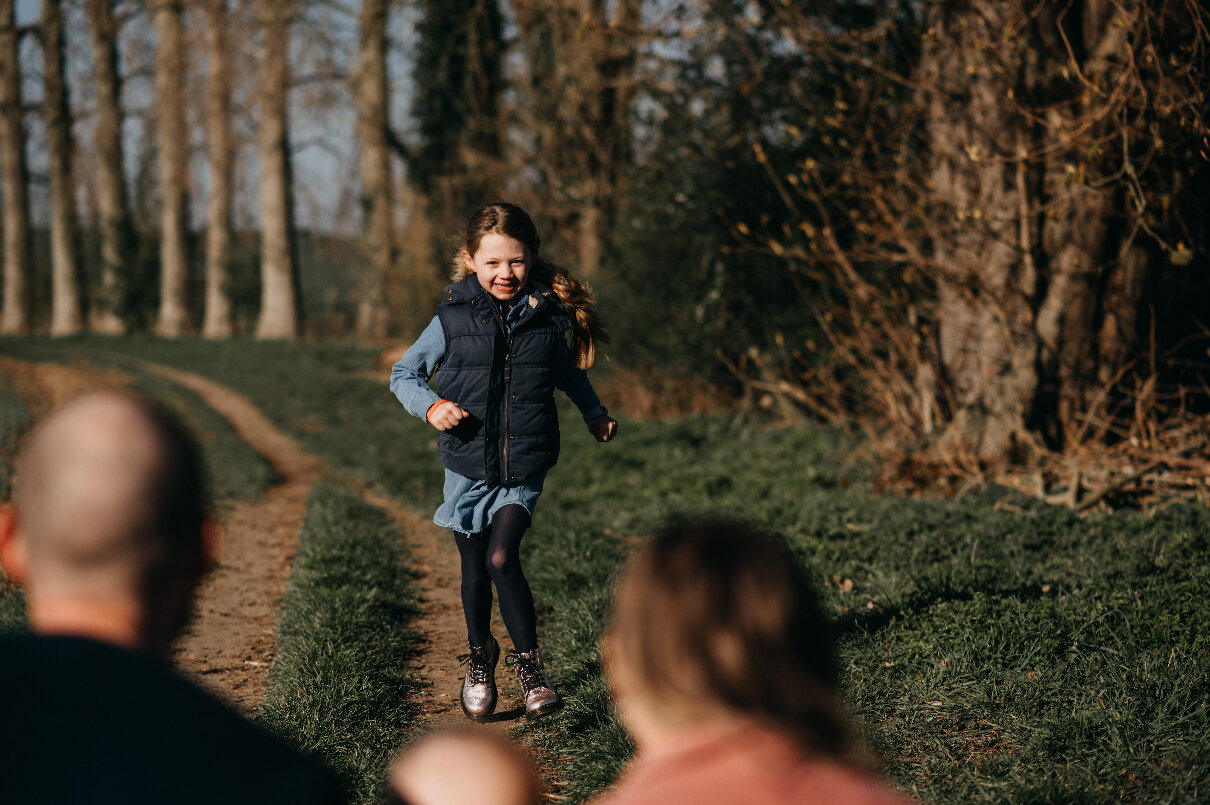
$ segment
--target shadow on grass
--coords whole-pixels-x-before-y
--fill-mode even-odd
[[[977,589],[966,586],[946,586],[917,591],[894,603],[881,604],[872,609],[843,611],[833,618],[834,633],[838,639],[859,635],[872,637],[884,628],[899,620],[909,620],[925,613],[939,605],[948,603],[970,601],[978,597],[1019,601],[1037,600],[1055,597],[1056,593],[1044,591],[1038,583],[1003,587],[991,586],[985,589]]]

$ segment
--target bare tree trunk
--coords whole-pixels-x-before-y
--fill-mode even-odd
[[[356,327],[361,337],[378,338],[386,336],[388,316],[385,287],[396,261],[394,233],[391,158],[387,137],[389,122],[386,59],[387,0],[364,0],[361,8],[358,64],[355,79],[355,91],[361,147],[359,164],[366,233],[366,250],[369,262],[361,288]]]
[[[417,137],[415,147],[407,156],[409,185],[424,196],[425,214],[436,234],[462,225],[469,211],[498,196],[518,171],[503,160],[501,144],[505,86],[502,76],[504,57],[502,0],[419,0],[416,45],[412,75],[416,90],[410,103]],[[431,238],[434,255],[444,259],[447,246],[439,236]]]
[[[57,336],[76,334],[84,329],[76,222],[72,162],[73,146],[70,106],[64,72],[64,42],[62,0],[43,0],[42,39],[44,62],[44,94],[43,105],[48,145],[50,197],[50,226],[52,273],[52,305],[50,333]]]
[[[630,153],[631,107],[635,91],[634,65],[636,49],[633,44],[634,33],[639,29],[641,4],[639,0],[617,0],[612,6],[612,13],[603,30],[593,39],[592,60],[599,81],[595,99],[595,141],[590,152],[589,172],[592,188],[581,219],[582,253],[586,274],[594,273],[599,269],[607,235],[615,219],[619,200],[622,195]],[[603,21],[608,7],[603,5],[598,12]]]
[[[287,101],[287,64],[290,16],[293,4],[284,0],[258,0],[257,8],[263,48],[258,87],[260,110],[258,145],[260,157],[261,237],[262,296],[256,336],[265,339],[295,339],[299,332],[299,322],[296,267],[292,247],[292,193],[288,146]]]
[[[1112,86],[1111,64],[1121,64],[1131,18],[1107,2],[1086,2],[1065,15],[1060,7],[1038,7],[1023,0],[1009,4],[975,3],[974,11],[936,3],[929,16],[932,37],[922,58],[921,85],[927,87],[932,189],[938,205],[932,241],[937,265],[939,363],[955,400],[950,440],[987,464],[1015,458],[1033,448],[1036,432],[1058,447],[1079,433],[1099,384],[1108,382],[1123,364],[1137,315],[1137,292],[1146,273],[1145,262],[1121,233],[1129,217],[1115,191],[1098,186],[1080,174],[1083,158],[1073,133],[1095,124],[1108,97],[1093,85]],[[1073,92],[1070,78],[1057,78],[1056,61],[1030,59],[1031,52],[1064,53],[1061,32],[1064,26],[1082,26],[1066,69],[1087,78],[1089,87],[1070,102],[1055,102]],[[1028,108],[1032,95],[1045,100],[1045,114],[1027,115],[1009,97]],[[1012,42],[1003,41],[1004,30],[1018,31]]]
[[[158,147],[161,200],[161,291],[157,331],[161,336],[176,337],[187,331],[189,324],[187,297],[188,260],[186,241],[187,216],[188,146],[183,97],[183,60],[181,26],[182,9],[179,0],[157,0],[152,11],[156,39],[155,74],[158,118],[156,132]]]
[[[95,197],[100,234],[102,267],[101,286],[91,308],[91,328],[103,333],[123,333],[128,327],[119,315],[125,290],[123,277],[132,254],[133,231],[127,202],[123,162],[121,90],[121,80],[118,73],[117,39],[119,26],[113,15],[112,0],[86,0],[86,10],[88,15],[94,63],[95,87],[94,140],[96,164],[96,185]]]
[[[206,0],[205,9],[207,22],[206,48],[209,71],[206,100],[206,121],[210,176],[210,194],[207,208],[205,313],[202,335],[207,338],[229,338],[233,333],[232,306],[228,288],[229,273],[228,269],[231,235],[231,212],[233,159],[230,120],[231,94],[229,61],[230,55],[227,51],[227,0]]]
[[[1138,354],[1140,323],[1140,300],[1145,298],[1144,284],[1148,278],[1150,268],[1146,252],[1128,235],[1118,249],[1117,259],[1109,268],[1103,286],[1101,301],[1101,323],[1095,347],[1101,359],[1096,380],[1099,386],[1111,385],[1119,369],[1128,362],[1132,354]]]
[[[629,141],[630,107],[634,92],[632,36],[639,24],[639,3],[635,0],[607,3],[602,0],[517,0],[511,4],[526,45],[531,83],[527,105],[533,118],[531,129],[543,161],[549,215],[556,217],[556,229],[575,233],[574,246],[578,252],[578,271],[591,278],[597,270],[617,203]]]
[[[19,35],[15,20],[15,5],[13,0],[0,0],[0,167],[3,171],[2,183],[4,210],[4,293],[3,308],[0,314],[0,331],[7,333],[25,333],[30,329],[30,239],[28,215],[28,173],[24,150],[25,146],[19,52]]]
[[[1011,89],[1015,70],[988,68],[988,75],[973,83],[965,73],[966,61],[977,39],[988,35],[994,21],[964,15],[955,19],[938,18],[938,36],[924,58],[924,83],[936,90],[929,95],[929,134],[934,156],[929,179],[941,205],[934,255],[943,272],[938,278],[939,358],[952,387],[955,409],[951,434],[961,445],[988,460],[1008,453],[1026,433],[1026,421],[1039,384],[1036,369],[1037,339],[1031,302],[1036,292],[1034,219],[1029,212],[1031,179],[1024,163],[993,159],[990,155],[1017,154],[1028,136],[1014,113],[1003,101]],[[966,79],[964,92],[947,92],[948,83]]]
[[[1047,162],[1043,188],[1047,206],[1041,231],[1041,247],[1047,258],[1050,277],[1038,307],[1037,326],[1042,348],[1039,365],[1053,392],[1052,415],[1040,425],[1054,444],[1067,443],[1088,417],[1100,413],[1089,409],[1100,389],[1123,364],[1135,341],[1139,295],[1148,266],[1138,250],[1132,249],[1128,238],[1118,241],[1128,217],[1122,214],[1120,192],[1080,176],[1084,148],[1064,143]],[[1101,0],[1085,0],[1078,13],[1054,22],[1049,31],[1070,22],[1077,69],[1091,82],[1108,87],[1116,80],[1115,65],[1126,61],[1128,34],[1134,20],[1128,5]],[[1077,130],[1107,103],[1104,93],[1086,90],[1078,95],[1078,102],[1051,106],[1044,120],[1051,144],[1061,143],[1065,133]]]

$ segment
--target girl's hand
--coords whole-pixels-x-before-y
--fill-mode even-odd
[[[441,431],[445,431],[455,427],[470,414],[455,403],[448,401],[443,401],[437,405],[429,412],[428,421],[432,426]]]
[[[607,414],[601,414],[587,423],[588,428],[594,437],[598,442],[607,442],[614,438],[617,432],[618,424],[614,419]]]

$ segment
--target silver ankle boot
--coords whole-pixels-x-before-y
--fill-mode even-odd
[[[467,666],[460,694],[461,707],[467,717],[477,722],[486,720],[494,711],[497,700],[497,692],[494,677],[494,672],[499,656],[499,647],[495,638],[489,638],[489,643],[482,647],[468,646],[469,652],[458,657],[460,664]]]
[[[506,664],[514,666],[524,692],[526,718],[530,720],[544,716],[562,708],[564,703],[560,695],[556,692],[542,666],[539,650],[535,649],[525,653],[513,651],[506,657]]]

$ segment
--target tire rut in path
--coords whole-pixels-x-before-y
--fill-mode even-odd
[[[405,536],[407,547],[412,558],[416,585],[419,589],[418,602],[422,611],[421,643],[412,669],[423,681],[425,692],[418,703],[420,716],[428,730],[469,723],[461,710],[458,697],[462,679],[462,669],[455,658],[467,651],[466,628],[460,594],[461,569],[457,550],[450,532],[437,526],[425,517],[374,490],[361,488],[357,492],[363,499],[387,513]],[[486,725],[501,731],[523,717],[524,709],[515,678],[503,665],[505,640],[501,639],[501,659],[496,672],[499,700],[495,714]],[[497,610],[493,609],[492,632],[500,638],[506,633]]]
[[[225,506],[219,513],[221,538],[217,564],[198,591],[195,601],[196,614],[174,650],[174,660],[182,670],[245,713],[252,713],[259,704],[275,650],[276,613],[292,563],[311,488],[324,472],[323,463],[278,429],[248,399],[214,380],[160,364],[140,361],[141,368],[190,389],[230,423],[238,435],[272,464],[280,479],[256,501]],[[362,487],[356,490],[364,500],[388,513],[404,536],[411,556],[421,611],[421,642],[412,670],[423,682],[418,711],[427,729],[466,723],[457,700],[462,673],[455,657],[466,651],[466,635],[459,590],[460,568],[452,537],[423,516],[379,492]],[[123,387],[131,378],[119,371],[0,358],[0,370],[14,378],[33,413],[44,411],[97,387]],[[501,699],[492,728],[503,729],[523,715],[515,682],[502,666],[497,671]],[[493,615],[493,632],[505,635],[498,615]]]
[[[221,531],[216,564],[196,594],[194,617],[175,647],[173,660],[186,673],[245,713],[254,712],[262,697],[275,651],[276,612],[290,572],[311,489],[323,471],[323,463],[275,427],[249,400],[224,386],[203,376],[143,361],[141,367],[196,392],[205,403],[228,420],[237,434],[271,464],[280,477],[257,501],[227,507],[220,513]]]
[[[320,474],[322,464],[279,431],[245,399],[211,380],[156,364],[142,363],[142,368],[195,391],[204,402],[226,418],[241,437],[271,463],[281,478],[256,501],[225,506],[218,512],[220,540],[217,562],[195,594],[195,615],[173,651],[175,664],[213,693],[249,715],[259,703],[273,656],[277,606],[285,585],[311,487]],[[127,373],[90,366],[35,362],[0,356],[0,368],[20,389],[31,415],[37,417],[73,398],[97,389],[126,387],[131,378]]]
[[[262,502],[235,507],[224,519],[227,538],[220,554],[220,567],[199,594],[198,618],[179,645],[181,666],[247,711],[258,703],[272,659],[275,612],[285,585],[311,487],[324,470],[321,461],[282,433],[245,397],[208,378],[157,364],[144,363],[143,367],[194,391],[210,406],[229,420],[239,436],[269,460],[283,480],[269,490]],[[455,656],[466,651],[466,633],[459,590],[460,571],[458,555],[450,533],[376,490],[360,487],[354,490],[367,502],[388,514],[397,526],[412,557],[419,604],[421,642],[411,670],[423,681],[417,710],[427,730],[466,722],[457,698],[462,675]],[[502,684],[494,727],[502,729],[523,714],[520,697],[509,692],[514,685],[501,668],[496,675]],[[227,639],[237,619],[247,636],[241,642]],[[496,634],[504,634],[497,614],[492,625]]]

